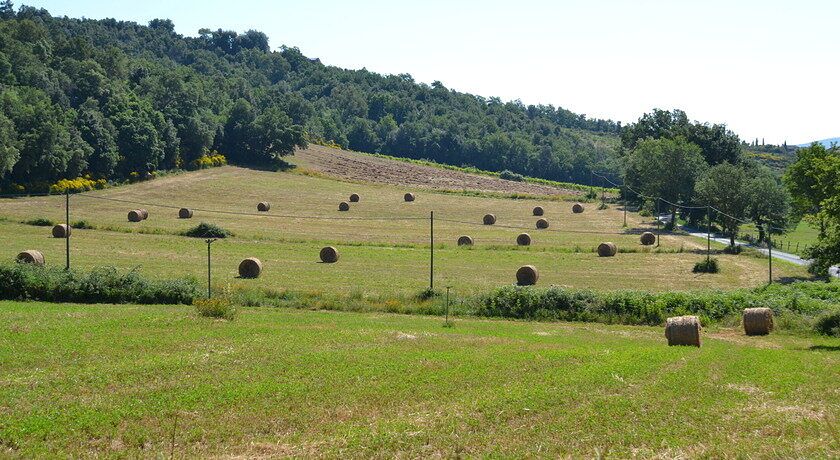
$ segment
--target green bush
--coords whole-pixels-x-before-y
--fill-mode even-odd
[[[607,203],[602,201],[597,208],[599,210],[605,210],[609,208],[610,207],[606,204]]]
[[[828,312],[820,316],[815,323],[815,329],[818,333],[829,336],[840,337],[840,311],[834,311],[832,312]]]
[[[225,238],[232,235],[228,230],[214,224],[213,224],[203,222],[198,225],[182,233],[183,236],[199,238]]]
[[[43,267],[26,264],[0,265],[0,300],[35,300],[51,302],[106,303],[161,304],[190,304],[199,292],[196,280],[189,279],[154,281],[143,278],[135,271],[121,273],[112,267],[97,268],[89,272],[67,271],[59,268]]]
[[[718,259],[714,258],[709,259],[704,259],[701,261],[696,263],[693,269],[693,273],[719,273],[719,264]]]
[[[234,320],[237,313],[237,311],[232,302],[226,297],[217,297],[215,298],[198,298],[194,299],[193,304],[200,316],[213,318],[224,319],[230,321]]]
[[[502,179],[511,181],[524,182],[525,178],[522,174],[515,173],[509,170],[504,170],[498,175]]]
[[[597,192],[594,188],[590,187],[586,190],[585,197],[588,200],[595,200],[598,196]]]
[[[71,226],[74,229],[95,229],[95,226],[91,223],[85,220],[79,220],[77,221],[72,223]]]
[[[734,245],[736,246],[727,246],[723,251],[724,253],[732,255],[737,255],[742,253],[744,249],[743,246],[739,245]]]
[[[24,224],[36,226],[51,226],[55,225],[54,221],[51,220],[46,218],[37,218],[29,220],[23,222]]]

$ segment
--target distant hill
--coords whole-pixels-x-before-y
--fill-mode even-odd
[[[836,144],[840,145],[840,137],[834,137],[836,138],[832,138],[816,141],[815,142],[819,143],[825,146],[826,147],[831,147],[832,144]],[[800,144],[799,147],[806,147],[810,145],[811,145],[811,143],[807,143],[805,144]]]

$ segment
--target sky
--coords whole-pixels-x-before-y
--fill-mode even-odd
[[[227,1],[161,0],[129,1],[61,0],[29,0],[15,2],[48,9],[55,16],[122,19],[145,23],[154,18],[172,18],[178,33],[194,36],[201,27],[242,31],[253,29],[267,33],[272,47],[297,46],[306,56],[320,58],[324,64],[389,74],[408,73],[421,82],[441,81],[448,89],[531,104],[551,104],[593,117],[632,122],[653,108],[685,110],[693,121],[725,123],[744,140],[796,144],[840,136],[837,109],[840,105],[840,35],[835,31],[840,15],[840,0],[594,0],[442,1],[250,0]]]

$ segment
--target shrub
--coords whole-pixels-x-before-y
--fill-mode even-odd
[[[600,210],[605,210],[609,208],[609,207],[606,203],[602,201],[599,205],[597,209]]]
[[[104,189],[107,185],[107,181],[104,179],[94,180],[89,177],[79,177],[75,179],[62,179],[54,184],[50,185],[49,189],[50,193],[57,194],[62,194],[68,192],[82,192],[97,189]]]
[[[715,258],[710,258],[708,259],[704,259],[700,262],[696,263],[693,269],[693,273],[719,273],[719,261]]]
[[[97,268],[89,272],[69,271],[58,268],[35,266],[31,264],[0,265],[0,300],[37,300],[51,302],[108,303],[159,304],[191,304],[198,292],[198,283],[193,279],[163,280],[147,280],[134,271],[121,273],[112,267]]]
[[[234,305],[230,299],[226,297],[218,297],[214,298],[198,298],[194,299],[193,304],[200,316],[227,320],[231,321],[235,319],[237,311]]]
[[[55,225],[54,221],[51,220],[46,218],[34,218],[36,219],[31,219],[23,222],[28,225],[39,226],[51,226]]]
[[[441,293],[431,288],[426,288],[418,293],[415,298],[420,301],[426,301],[439,296]]]
[[[829,312],[822,315],[818,318],[815,324],[815,329],[818,333],[829,336],[840,337],[840,311],[832,311],[834,312]]]
[[[586,199],[591,200],[595,200],[598,196],[597,192],[594,188],[590,187],[589,187],[586,192],[585,197]]]
[[[95,229],[95,226],[91,223],[85,220],[79,220],[71,224],[72,229]]]
[[[732,255],[737,255],[742,253],[743,251],[743,246],[739,245],[734,245],[736,246],[727,246],[723,251],[724,253]]]
[[[228,230],[214,224],[213,224],[203,222],[198,225],[181,233],[184,236],[199,238],[225,238],[232,235]]]
[[[193,161],[189,165],[190,169],[207,169],[207,168],[223,166],[227,164],[226,156],[214,151],[205,154]]]
[[[509,170],[504,170],[498,175],[502,179],[511,181],[524,182],[525,178],[522,174],[515,173]]]

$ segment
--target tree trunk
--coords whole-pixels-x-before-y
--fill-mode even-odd
[[[734,231],[730,233],[730,246],[733,250],[735,247],[735,239],[736,235]]]
[[[762,226],[759,222],[755,225],[757,226],[758,234],[758,239],[757,243],[759,244],[764,242],[766,238],[766,237],[763,225]]]

